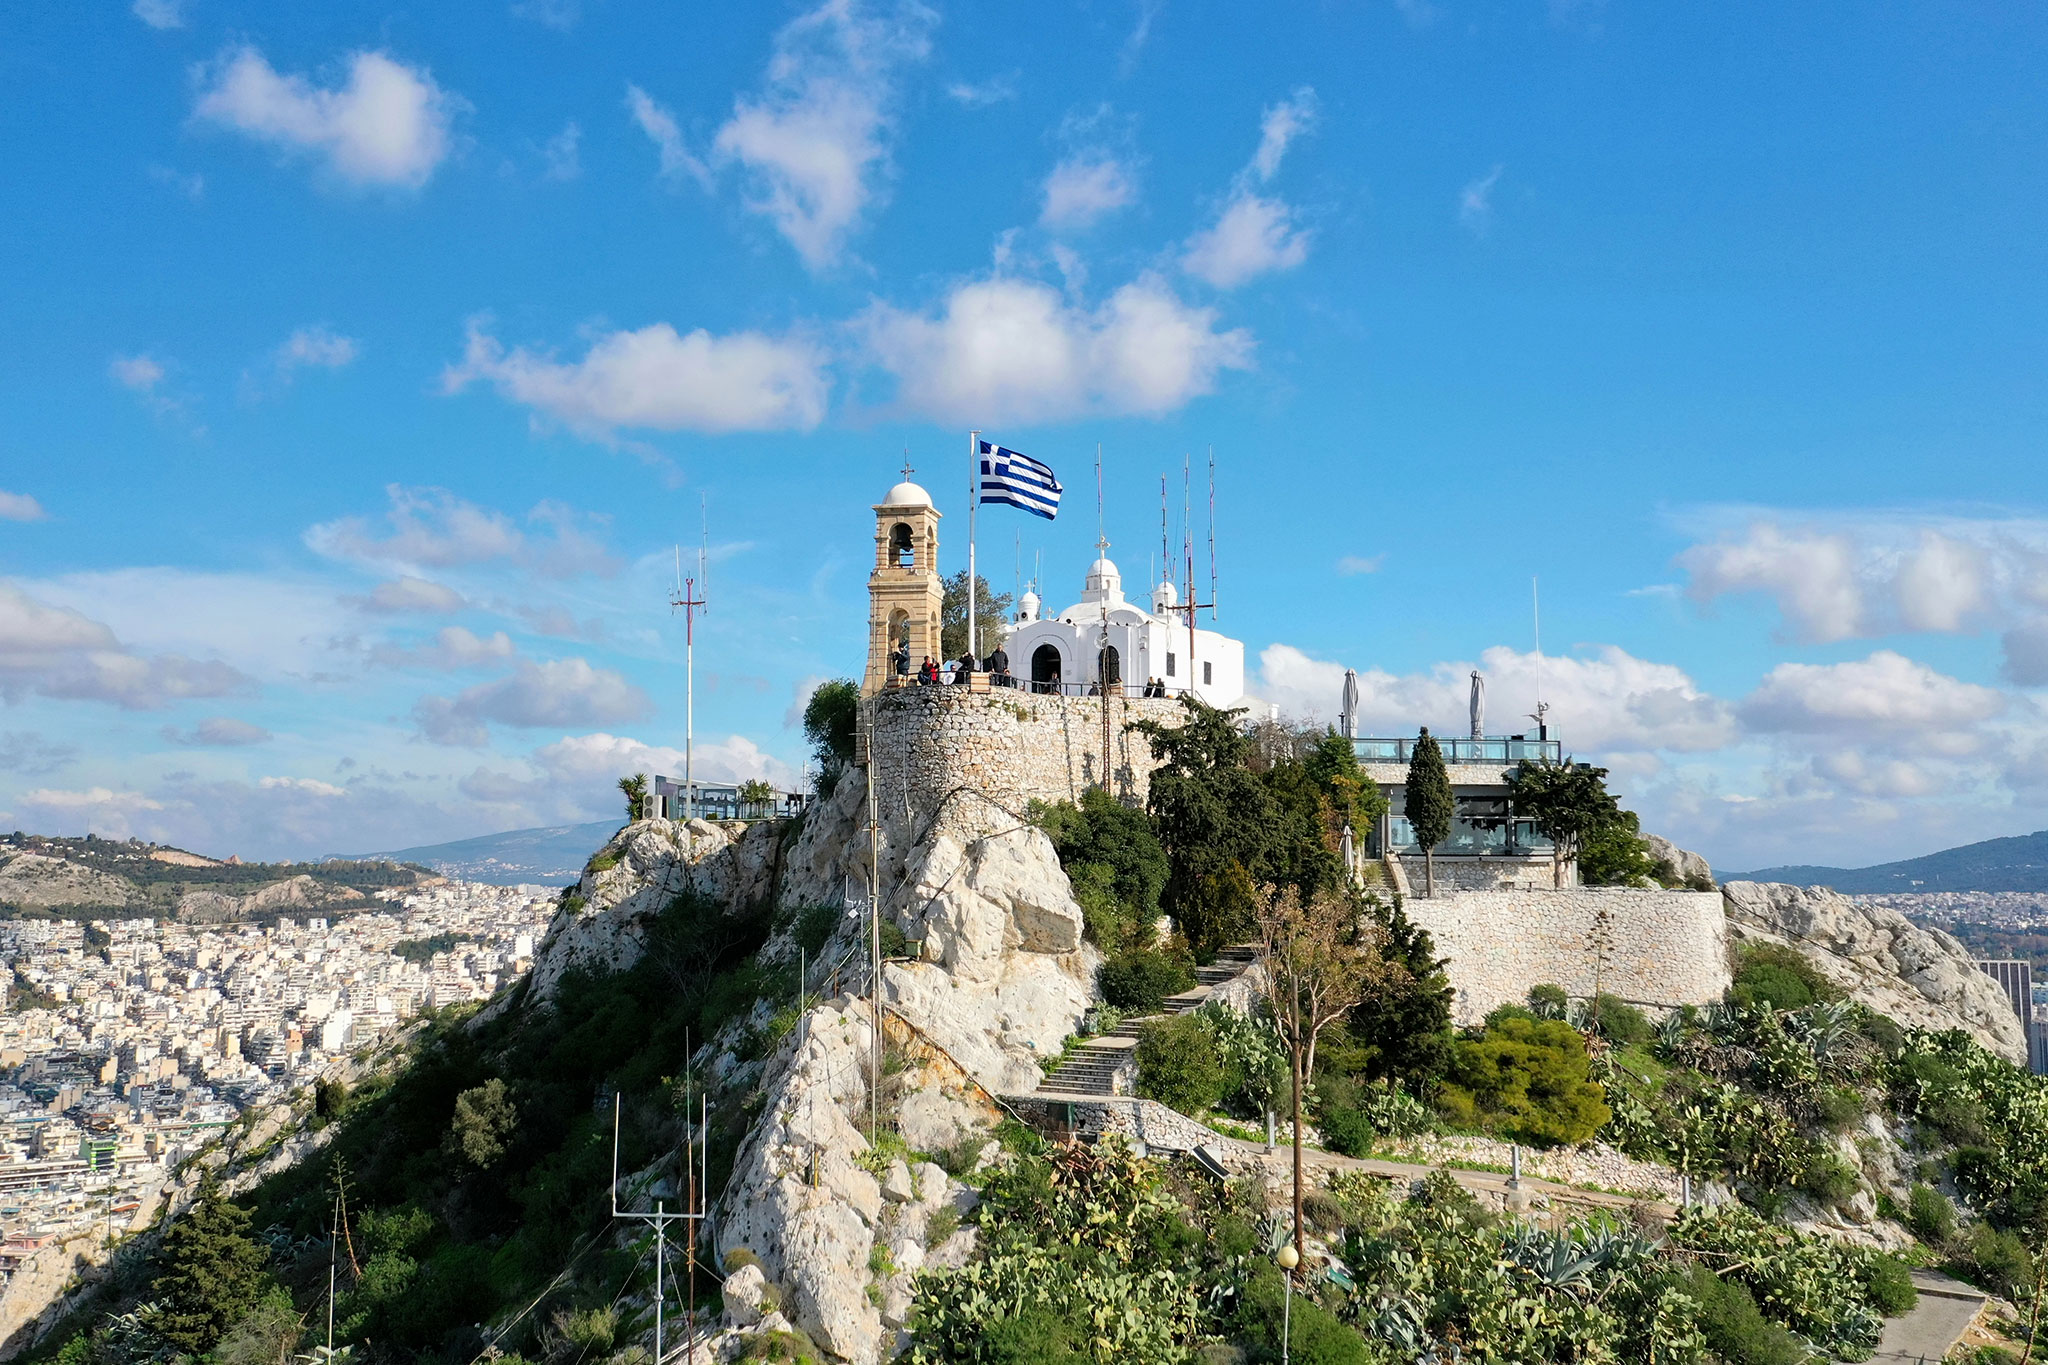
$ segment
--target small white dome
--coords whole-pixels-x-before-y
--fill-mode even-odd
[[[1106,557],[1099,557],[1090,567],[1086,582],[1086,590],[1090,592],[1119,591],[1121,586],[1120,574],[1116,566]]]
[[[1155,587],[1152,598],[1154,614],[1162,614],[1177,607],[1177,591],[1175,585],[1168,579],[1160,583]]]
[[[892,487],[885,496],[882,506],[914,506],[929,507],[933,505],[930,495],[920,485],[906,480]]]
[[[1016,620],[1020,623],[1029,623],[1037,620],[1041,605],[1041,598],[1033,591],[1027,590],[1019,597]]]

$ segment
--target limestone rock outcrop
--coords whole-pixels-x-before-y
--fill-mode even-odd
[[[1731,939],[1736,943],[1775,943],[1794,947],[1822,974],[1850,996],[1906,1025],[1933,1029],[1966,1028],[1989,1050],[2024,1066],[2027,1056],[2026,1035],[2004,992],[1975,966],[1970,952],[1951,935],[1917,926],[1895,910],[1858,903],[1829,890],[1771,883],[1731,882],[1722,888]]]
[[[1702,855],[1681,848],[1671,841],[1655,834],[1643,834],[1642,838],[1651,863],[1680,883],[1695,889],[1714,889],[1715,882],[1710,865]]]

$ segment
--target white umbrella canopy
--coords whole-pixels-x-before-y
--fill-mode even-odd
[[[1470,737],[1476,740],[1484,737],[1484,679],[1479,671],[1475,670],[1471,673],[1470,714]]]
[[[1345,738],[1356,738],[1357,714],[1360,695],[1356,670],[1347,668],[1343,682],[1340,730]]]

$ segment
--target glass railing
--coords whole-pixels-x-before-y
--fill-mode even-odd
[[[1507,766],[1524,760],[1562,762],[1561,741],[1490,737],[1479,739],[1438,739],[1446,764],[1495,764]],[[1415,740],[1403,738],[1355,738],[1352,744],[1361,763],[1408,763],[1412,758]]]
[[[1434,849],[1435,853],[1450,856],[1550,855],[1553,848],[1552,842],[1540,834],[1532,820],[1522,819],[1478,825],[1461,819],[1453,819],[1450,835]],[[1412,826],[1406,818],[1396,816],[1388,820],[1389,840],[1393,849],[1402,852],[1419,851]]]

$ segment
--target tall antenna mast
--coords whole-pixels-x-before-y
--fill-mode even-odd
[[[1213,578],[1211,602],[1201,603],[1195,587],[1192,551],[1191,498],[1191,456],[1184,452],[1183,471],[1183,539],[1185,596],[1180,608],[1184,613],[1188,634],[1188,677],[1186,691],[1193,694],[1199,674],[1196,656],[1197,639],[1196,613],[1203,605],[1214,609]]]
[[[683,578],[678,588],[671,591],[670,602],[672,610],[683,609],[686,619],[686,727],[684,809],[685,822],[694,816],[693,736],[694,730],[694,617],[698,611],[706,608],[708,528],[708,495],[702,506],[703,521],[696,578]],[[679,545],[676,550],[678,573],[680,565]]]
[[[618,1198],[618,1171],[622,1098],[615,1090],[614,1133],[611,1194],[612,1216],[644,1222],[653,1226],[656,1236],[655,1278],[655,1360],[664,1360],[666,1226],[671,1222],[682,1221],[689,1227],[692,1252],[692,1273],[691,1298],[694,1303],[694,1249],[696,1224],[707,1216],[701,1207],[701,1192],[697,1184],[698,1168],[690,1162],[690,1153],[686,1144],[685,1160],[690,1169],[690,1192],[683,1211],[671,1212],[666,1209],[666,1202],[677,1195],[672,1182],[666,1177],[658,1178],[650,1192],[654,1198],[654,1210],[621,1209]],[[688,1326],[694,1352],[694,1312]],[[700,1112],[709,1115],[700,1098]],[[687,1143],[687,1095],[685,1105]]]
[[[1217,574],[1215,520],[1216,501],[1215,490],[1215,475],[1216,465],[1212,443],[1208,450],[1209,496],[1209,519],[1208,532],[1211,587],[1209,608],[1212,615],[1212,623],[1217,620]]]
[[[1536,707],[1529,717],[1537,722],[1539,741],[1547,740],[1547,706],[1542,695],[1542,666],[1543,658],[1540,635],[1540,602],[1539,579],[1532,575],[1532,611],[1534,627]]]

